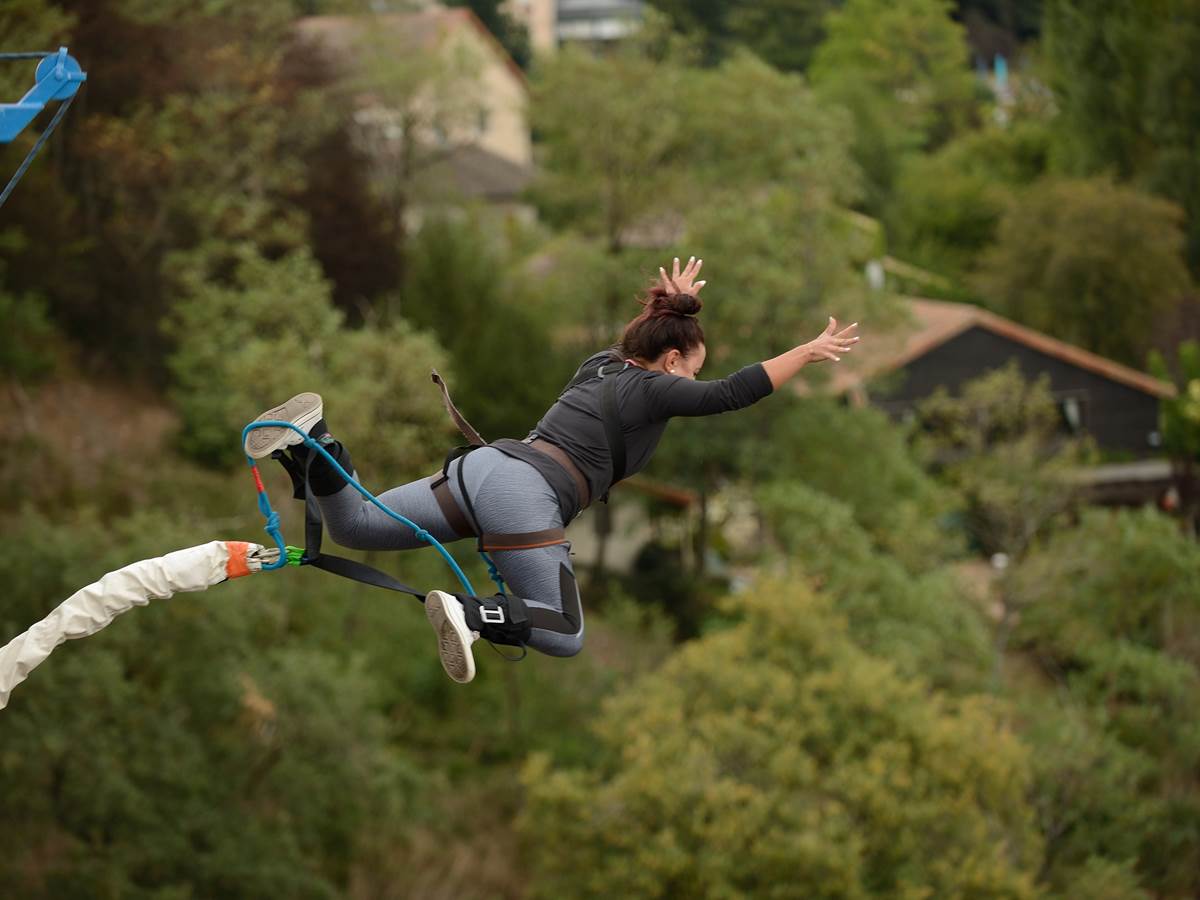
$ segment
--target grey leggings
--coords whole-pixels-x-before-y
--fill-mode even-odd
[[[465,509],[458,482],[458,467],[464,464],[463,475],[479,525],[484,533],[511,534],[563,527],[562,516],[552,488],[534,467],[486,446],[451,464],[449,486],[460,507]],[[538,621],[551,627],[534,627],[528,646],[552,656],[573,656],[581,650],[584,632],[583,618],[574,584],[568,544],[541,548],[491,552],[492,556],[511,592],[533,609],[547,611],[536,615]],[[411,529],[383,513],[348,486],[331,496],[317,497],[329,536],[342,547],[365,550],[403,550],[426,546]],[[415,522],[444,544],[458,539],[440,509],[430,487],[431,477],[390,489],[378,496],[383,504]],[[562,596],[568,587],[574,596]]]

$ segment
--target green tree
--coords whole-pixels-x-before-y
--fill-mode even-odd
[[[675,28],[685,33],[700,32],[707,60],[715,62],[725,57],[738,46],[745,46],[772,66],[782,70],[802,70],[807,67],[813,52],[824,36],[823,20],[828,12],[840,5],[840,0],[771,0],[767,2],[746,2],[742,0],[654,0],[654,6],[667,15]]]
[[[1004,128],[989,128],[969,132],[951,141],[931,155],[912,156],[901,168],[896,190],[885,212],[890,253],[956,280],[960,285],[976,265],[983,251],[993,243],[1000,223],[1009,206],[1012,193],[1041,178],[1049,166],[1050,132],[1043,122],[1028,119]]]
[[[948,531],[947,523],[955,511],[958,498],[927,473],[909,444],[906,431],[877,409],[848,407],[832,397],[810,396],[785,408],[770,410],[771,429],[769,442],[743,441],[743,474],[755,484],[776,486],[799,482],[849,506],[859,529],[863,529],[877,548],[915,573],[926,571],[962,552],[961,533]]]
[[[1200,791],[1191,775],[1200,763],[1200,730],[1192,713],[1200,698],[1200,548],[1168,518],[1150,510],[1111,512],[1089,509],[1076,528],[1060,532],[1029,555],[1012,573],[1004,589],[1021,611],[1015,643],[1030,652],[1067,701],[1069,720],[1031,736],[1040,748],[1042,796],[1051,872],[1076,866],[1095,856],[1120,864],[1135,862],[1140,885],[1157,896],[1184,897],[1197,892],[1200,855]]]
[[[169,362],[175,380],[171,391],[183,419],[182,446],[190,456],[213,463],[238,459],[238,436],[243,426],[272,398],[285,398],[303,390],[316,390],[324,397],[331,427],[352,449],[360,470],[396,481],[430,471],[439,460],[449,437],[449,425],[436,390],[429,382],[429,370],[443,366],[444,356],[436,343],[401,320],[386,327],[348,330],[329,300],[329,288],[310,256],[298,252],[270,262],[248,251],[229,287],[196,279],[187,298],[176,305],[169,327],[178,345]],[[382,428],[388,440],[378,439]]]
[[[1150,510],[1113,515],[1096,509],[1086,514],[1079,528],[1066,531],[1038,549],[1028,564],[1014,571],[1013,589],[1028,609],[1023,612],[1020,634],[1036,644],[1039,654],[1063,667],[1106,647],[1110,641],[1119,640],[1160,651],[1169,651],[1200,666],[1200,551],[1167,517]]]
[[[531,62],[532,52],[528,32],[525,26],[502,8],[504,4],[498,0],[451,0],[445,5],[453,7],[464,7],[470,9],[496,38],[521,69],[527,69]]]
[[[1200,77],[1193,60],[1200,54],[1200,7],[1192,0],[1158,0],[1097,5],[1083,0],[1046,0],[1043,50],[1059,114],[1055,127],[1064,171],[1074,175],[1111,175],[1159,194],[1186,212],[1187,254],[1194,272],[1200,263]]]
[[[1029,759],[994,704],[980,697],[953,701],[857,649],[826,602],[784,582],[763,581],[736,603],[742,623],[687,645],[661,669],[615,697],[597,724],[597,752],[585,768],[556,768],[546,756],[535,757],[524,771],[528,802],[521,819],[533,869],[531,896],[726,897],[769,893],[779,897],[953,896],[1031,897],[1039,849],[1030,809],[1022,799],[1029,783]],[[569,857],[542,838],[553,833],[577,851]]]
[[[600,243],[608,254],[616,257],[629,246],[629,230],[643,218],[667,213],[683,199],[680,190],[686,182],[686,160],[692,136],[684,106],[690,72],[683,59],[677,42],[668,42],[665,50],[654,50],[649,37],[622,43],[613,55],[600,56],[569,46],[539,67],[533,86],[533,125],[544,145],[544,166],[534,195],[553,223],[572,226]],[[615,319],[618,296],[609,294],[604,301],[609,320]]]
[[[940,146],[972,119],[978,87],[967,63],[967,47],[962,27],[951,18],[952,4],[947,0],[917,0],[899,5],[881,0],[851,0],[828,16],[827,37],[817,49],[809,72],[815,89],[823,96],[852,111],[856,128],[852,154],[866,177],[866,208],[878,214],[892,194],[896,175],[905,158],[921,150]]]
[[[1149,350],[1154,316],[1181,303],[1192,284],[1182,253],[1184,242],[1179,209],[1168,202],[1104,180],[1043,180],[1024,191],[1000,221],[995,244],[983,253],[974,285],[980,294],[1000,312],[1034,328],[1139,368]]]
[[[966,525],[973,540],[982,553],[1020,562],[1038,538],[1046,534],[1076,504],[1079,488],[1072,475],[1086,460],[1086,444],[1063,435],[1062,421],[1045,377],[1030,383],[1023,378],[1014,363],[967,383],[956,397],[941,388],[917,408],[924,448],[939,475],[961,494],[966,508]],[[1020,595],[1003,589],[997,594],[1001,612],[994,637],[995,680],[1002,678],[1006,651],[1022,606]]]
[[[1151,354],[1150,369],[1156,376],[1166,381],[1175,381],[1178,389],[1177,396],[1160,400],[1160,429],[1163,440],[1163,450],[1171,457],[1177,489],[1180,495],[1180,513],[1194,534],[1200,529],[1200,402],[1200,342],[1186,341],[1179,346],[1173,372],[1162,355],[1156,351]]]
[[[457,223],[447,218],[436,218],[426,222],[414,240],[414,254],[405,296],[406,319],[435,335],[460,373],[451,388],[456,404],[485,438],[522,437],[534,426],[568,376],[576,360],[562,358],[551,338],[555,320],[548,310],[536,308],[522,287],[529,280],[520,275],[512,250],[490,233],[485,219],[477,218]]]
[[[36,294],[15,295],[5,290],[3,282],[4,266],[0,261],[0,320],[5,322],[6,326],[0,338],[0,376],[18,383],[33,380],[46,374],[53,366],[55,355],[56,331],[50,320],[45,299]],[[11,231],[6,234],[0,233],[0,242],[14,238],[18,233]]]
[[[1108,900],[1146,900],[1153,895],[1143,887],[1143,879],[1136,870],[1140,847],[1146,836],[1158,830],[1162,805],[1148,788],[1155,765],[1151,757],[1123,745],[1105,730],[1105,713],[1061,692],[1057,697],[1029,696],[1020,701],[1021,736],[1032,751],[1034,781],[1030,795],[1045,842],[1045,852],[1039,880],[1054,897],[1096,896]]]
[[[174,253],[204,254],[211,274],[219,277],[231,263],[231,244],[249,242],[276,254],[303,241],[305,221],[288,199],[302,172],[295,152],[304,130],[283,96],[279,78],[280,51],[289,25],[290,5],[280,0],[257,4],[93,0],[84,24],[67,39],[87,69],[102,74],[87,84],[61,133],[62,166],[38,166],[36,203],[13,195],[18,205],[5,207],[32,236],[28,252],[8,257],[14,287],[45,294],[55,321],[110,367],[157,372],[164,355],[159,325],[178,289],[171,263]]]
[[[994,660],[988,626],[981,612],[970,604],[961,585],[948,570],[926,563],[916,572],[888,553],[854,517],[855,509],[813,487],[793,481],[778,481],[761,486],[755,495],[773,545],[791,565],[808,576],[847,620],[851,635],[860,646],[896,666],[903,675],[927,679],[939,688],[962,693],[984,689]],[[891,499],[880,498],[882,507]]]
[[[332,897],[348,890],[351,866],[370,831],[400,838],[393,824],[411,814],[418,784],[411,760],[386,744],[388,721],[373,705],[376,687],[362,663],[318,651],[298,640],[288,610],[296,598],[284,580],[257,576],[220,588],[221,594],[187,594],[137,610],[77,647],[63,648],[13,695],[0,732],[0,778],[5,796],[0,825],[7,852],[0,866],[0,877],[11,894],[32,898],[207,895]],[[113,523],[80,516],[58,525],[34,514],[24,517],[20,534],[7,533],[0,552],[0,570],[13,586],[2,620],[6,636],[22,630],[78,588],[110,569],[211,537],[211,524],[156,512]]]
[[[1085,458],[1082,444],[1064,437],[1061,417],[1044,376],[1035,382],[1025,381],[1013,362],[966,384],[957,396],[940,389],[918,407],[924,449],[943,478],[964,495],[971,532],[982,551],[1020,558],[1051,523],[1073,504],[1077,490],[1068,476]]]
[[[798,78],[779,73],[749,56],[737,55],[714,71],[691,66],[687,49],[674,40],[659,48],[652,28],[642,41],[625,45],[616,57],[597,57],[570,48],[546,65],[535,85],[535,126],[545,141],[545,172],[536,195],[553,221],[573,227],[601,244],[614,258],[641,241],[662,244],[656,233],[676,234],[687,221],[690,241],[697,245],[721,215],[733,213],[748,221],[771,213],[771,226],[793,217],[792,231],[806,235],[804,263],[812,263],[811,292],[824,286],[826,270],[839,270],[843,255],[827,266],[817,245],[822,227],[844,233],[832,219],[839,205],[855,197],[855,170],[845,162],[846,124],[842,117],[821,107]],[[604,309],[610,328],[622,317],[620,292],[609,292]],[[793,279],[807,276],[793,265]],[[581,106],[591,111],[587,117],[577,115]]]

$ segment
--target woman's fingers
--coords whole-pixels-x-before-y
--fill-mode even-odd
[[[659,270],[661,286],[665,289],[677,293],[696,293],[707,282],[695,282],[695,278],[699,273],[703,262],[692,255],[682,267],[678,256],[672,260],[672,274],[668,275],[666,269],[660,266]]]
[[[810,345],[813,349],[815,358],[831,360],[837,362],[841,361],[841,355],[852,351],[855,345],[861,338],[854,333],[859,323],[853,323],[841,331],[837,331],[837,320],[830,315],[828,324],[824,332],[814,341]]]
[[[692,292],[696,296],[705,285],[707,281],[699,281],[694,284]]]

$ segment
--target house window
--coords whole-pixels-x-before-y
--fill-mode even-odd
[[[1085,430],[1087,423],[1087,398],[1083,392],[1060,396],[1057,401],[1060,413],[1067,431],[1073,435],[1080,434]]]

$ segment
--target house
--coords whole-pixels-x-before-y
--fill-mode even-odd
[[[639,0],[507,0],[504,9],[528,29],[531,45],[536,52],[552,51],[564,43],[577,42],[599,45],[606,44],[627,36],[640,25],[644,4]]]
[[[1060,407],[1065,431],[1091,437],[1100,450],[1119,461],[1080,474],[1098,502],[1127,503],[1159,499],[1171,484],[1170,465],[1160,457],[1159,401],[1175,394],[1175,386],[969,304],[916,298],[904,299],[909,321],[889,333],[876,337],[833,370],[831,389],[858,403],[870,403],[897,417],[906,417],[924,399],[942,387],[954,393],[965,383],[1013,361],[1026,378],[1048,377],[1050,391]]]
[[[421,148],[416,177],[422,187],[432,185],[459,198],[521,207],[520,197],[533,175],[532,141],[528,121],[528,85],[524,74],[471,9],[431,6],[416,11],[365,16],[313,16],[299,20],[294,27],[301,51],[356,89],[354,118],[380,158],[387,155],[393,146],[412,139]],[[396,86],[391,92],[374,91],[363,77],[364,53],[369,50],[372,63],[394,66]],[[428,53],[443,69],[422,79],[422,72],[410,65],[418,53]],[[412,171],[412,150],[404,170]]]

